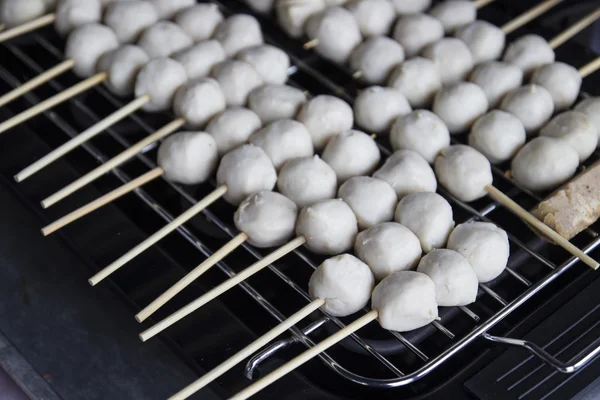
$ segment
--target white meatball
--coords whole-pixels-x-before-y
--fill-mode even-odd
[[[540,36],[532,34],[527,34],[512,42],[507,48],[502,61],[515,65],[522,69],[525,75],[529,75],[536,69],[543,65],[555,62],[555,53],[546,40]]]
[[[334,170],[316,155],[315,156],[298,158],[291,160],[284,164],[279,173],[277,184],[278,190],[297,204],[300,208],[308,206],[322,200],[334,198],[336,194],[337,186],[337,178]]]
[[[95,73],[97,63],[102,55],[117,48],[119,44],[117,37],[111,29],[103,25],[92,23],[77,28],[69,34],[65,48],[65,58],[73,60],[74,64],[73,69],[74,73],[81,78],[91,77]]]
[[[421,257],[422,251],[418,238],[407,228],[399,223],[391,222],[384,222],[357,234],[355,244],[355,251],[358,257],[366,263],[371,269],[376,280],[382,280],[394,272],[410,270],[416,267]]]
[[[2,0],[0,3],[0,20],[8,29],[18,25],[28,22],[44,15],[46,7],[44,0]]]
[[[159,15],[160,19],[170,19],[174,17],[178,12],[184,9],[192,6],[196,4],[196,0],[147,0],[155,6]]]
[[[393,34],[393,38],[402,45],[406,53],[407,57],[412,57],[420,53],[425,47],[438,41],[444,37],[444,28],[440,21],[433,17],[425,14],[409,15],[399,18],[394,28]]]
[[[406,98],[400,91],[394,88],[386,88],[378,86],[374,86],[361,91],[356,98],[354,105],[355,118],[358,125],[368,131],[380,134],[387,133],[395,119],[408,114],[412,111],[411,107]]]
[[[227,185],[227,190],[223,197],[227,201],[231,204],[236,205],[240,204],[246,197],[253,193],[264,190],[272,190],[275,186],[277,178],[276,172],[271,161],[264,151],[260,148],[251,144],[247,144],[236,148],[223,156],[217,171],[216,177],[218,185]]]
[[[119,96],[127,96],[132,94],[134,89],[136,77],[139,72],[150,60],[149,56],[140,48],[134,45],[125,45],[106,53],[98,60],[97,70],[105,72],[109,75],[104,83],[105,83],[109,90]]]
[[[228,57],[233,57],[240,51],[247,48],[263,44],[263,38],[260,24],[253,16],[242,14],[236,14],[223,21],[218,27],[213,37],[220,41]]]
[[[551,117],[554,111],[554,104],[551,94],[543,87],[539,85],[531,84],[520,87],[509,92],[504,98],[500,106],[501,109],[517,116],[523,124],[528,134],[532,134],[541,128]]]
[[[386,35],[390,30],[392,24],[395,18],[395,10],[393,4],[388,0],[352,0],[346,7],[353,15],[357,21],[361,32],[364,37],[382,35]]]
[[[260,191],[249,196],[240,204],[234,215],[234,221],[236,228],[248,236],[248,241],[251,245],[262,248],[279,246],[287,242],[294,233],[295,224],[298,210],[296,205],[286,197],[278,193],[270,191]]]
[[[486,95],[478,85],[470,82],[461,82],[441,90],[435,97],[432,110],[436,114],[445,122],[451,134],[455,134],[463,132],[470,128],[473,123],[488,110],[488,103]]]
[[[347,254],[343,254],[326,260],[315,270],[309,281],[309,293],[312,299],[320,298],[326,301],[322,307],[323,311],[333,316],[340,317],[350,315],[364,308],[369,302],[374,285],[374,278],[368,266],[354,256]]]
[[[548,90],[552,97],[554,102],[555,110],[560,111],[570,108],[575,103],[580,91],[582,82],[582,78],[577,69],[565,63],[559,62],[545,65],[537,69],[532,76],[531,83],[537,84],[542,86]]]
[[[270,123],[250,136],[249,142],[257,146],[262,148],[272,161],[274,166],[278,170],[289,160],[301,157],[312,156],[314,152],[310,135],[304,125],[294,120],[288,119],[284,119]]]
[[[59,34],[63,36],[66,35],[77,28],[88,24],[99,23],[102,18],[102,5],[99,0],[61,0],[58,4],[55,12],[56,18],[54,24],[55,28]],[[21,0],[17,3],[28,3],[30,2]]]
[[[241,107],[231,107],[212,118],[212,119],[205,130],[214,137],[217,144],[219,155],[222,155],[247,142],[252,133],[253,133],[261,127],[261,122],[258,116],[251,110]]]
[[[203,4],[196,4],[177,13],[174,21],[196,42],[210,39],[213,35],[217,28],[224,18],[217,5],[212,3],[207,3]]]
[[[598,134],[596,129],[586,114],[578,111],[566,111],[556,116],[540,130],[540,136],[553,137],[574,148],[577,152],[579,156],[579,163],[581,163],[591,156],[598,144]]]
[[[445,0],[434,7],[428,12],[433,16],[439,20],[443,25],[446,33],[453,33],[458,29],[475,21],[477,13],[474,0]]]
[[[401,45],[394,40],[384,36],[374,36],[363,41],[360,45],[355,48],[350,57],[349,64],[352,71],[360,75],[360,79],[372,84],[380,84],[385,82],[393,69],[404,60],[404,51]]]
[[[220,63],[226,60],[225,52],[220,43],[216,40],[206,40],[198,43],[173,55],[173,58],[182,64],[185,69],[189,79],[194,80],[200,78],[209,76],[213,68]]]
[[[513,65],[502,62],[492,61],[481,64],[474,69],[470,77],[470,81],[481,87],[485,94],[488,100],[489,108],[496,108],[500,102],[507,93],[514,89],[520,87],[523,81],[523,73],[521,69]]]
[[[216,144],[211,135],[203,132],[178,132],[166,138],[161,144],[159,148],[157,157],[158,165],[164,170],[165,177],[172,181],[184,184],[192,185],[205,182],[212,174],[216,167],[218,160]]]
[[[487,194],[486,186],[492,184],[493,180],[490,163],[485,156],[470,146],[462,145],[453,145],[441,151],[434,164],[436,175],[441,185],[455,197],[464,202],[470,202],[479,199]]]
[[[411,193],[420,192],[435,192],[437,187],[437,183],[434,172],[426,160],[417,153],[410,150],[398,150],[393,153],[385,162],[383,166],[374,173],[373,177],[381,179],[389,183],[394,189],[399,199]]]
[[[470,304],[476,300],[478,289],[478,278],[473,268],[466,259],[459,253],[455,251],[446,249],[437,249],[422,258],[418,266],[417,271],[425,274],[431,278],[435,284],[436,300],[439,306],[462,306]]]
[[[143,31],[147,28],[155,24],[158,20],[158,15],[153,5],[148,1],[134,1],[116,2],[109,5],[104,15],[104,23],[115,31],[118,38],[121,43],[130,43],[136,41]]]
[[[465,42],[469,48],[472,54],[474,63],[477,64],[484,62],[495,60],[500,58],[504,49],[506,40],[506,36],[500,28],[486,21],[478,20],[470,24],[459,29],[455,36]]]
[[[313,15],[323,10],[326,6],[324,0],[313,0],[305,2],[293,2],[289,0],[277,0],[275,7],[278,21],[281,26],[291,37],[300,38],[304,32],[304,26],[307,20]]]
[[[485,155],[492,164],[497,164],[511,159],[526,142],[526,134],[524,126],[518,118],[512,114],[498,110],[493,110],[478,119],[473,126],[468,139],[469,145],[473,147]]]
[[[336,173],[338,181],[341,183],[354,176],[367,175],[371,173],[377,166],[380,160],[380,152],[378,146],[371,137],[363,132],[355,130],[347,130],[331,138],[324,150],[321,158],[330,165]]]
[[[378,319],[382,328],[394,331],[405,332],[420,328],[438,319],[438,312],[434,282],[425,274],[413,271],[399,271],[382,280],[374,289],[372,295],[372,308],[378,311]]]
[[[357,225],[357,220],[349,206],[342,199],[327,199],[315,203],[302,209],[299,215],[296,227],[296,234],[299,236],[304,236],[306,240],[306,246],[312,251],[319,254],[332,255],[342,253],[352,248],[355,239],[358,232]]]
[[[450,235],[447,248],[456,251],[466,258],[474,270],[479,282],[485,283],[494,279],[502,273],[506,267],[510,251],[508,238],[506,232],[502,229],[491,223],[481,222],[471,222],[458,225]]]
[[[431,164],[432,164],[440,151],[450,145],[450,135],[448,129],[442,120],[435,114],[427,110],[417,110],[405,116],[400,117],[393,123],[390,135],[390,142],[394,150],[402,150],[402,149],[415,151]]]
[[[241,106],[247,103],[248,96],[254,89],[263,85],[264,83],[259,73],[249,64],[245,62],[236,60],[228,60],[216,66],[213,71],[213,76],[219,83],[225,95],[228,106]]]
[[[579,103],[575,108],[575,110],[585,113],[588,117],[593,125],[595,126],[597,131],[600,137],[600,97],[593,97],[584,100]]]
[[[313,144],[317,150],[323,149],[331,137],[352,128],[354,121],[352,108],[344,101],[336,97],[328,95],[318,95],[307,102],[303,104],[297,116],[297,120],[303,123],[311,133]]]
[[[134,90],[136,98],[146,95],[150,95],[150,101],[143,106],[143,110],[151,112],[163,111],[169,109],[177,89],[187,81],[187,78],[184,67],[176,61],[168,58],[157,58],[147,63],[141,70],[137,76]]]
[[[179,26],[172,22],[168,21],[160,21],[143,32],[137,44],[152,58],[167,57],[193,45],[193,41]]]
[[[443,197],[436,193],[428,192],[410,194],[403,198],[399,203],[395,211],[394,220],[412,231],[417,237],[424,252],[428,253],[435,249],[444,247],[450,234],[454,227],[453,212],[451,206]]]
[[[244,1],[250,8],[256,12],[263,14],[266,14],[271,12],[274,6],[274,4],[275,0],[244,0]]]
[[[429,8],[431,5],[432,0],[391,0],[395,8],[397,13],[400,15],[412,14],[422,12]]]
[[[271,84],[257,88],[251,92],[248,98],[248,107],[256,113],[260,118],[263,124],[266,124],[277,120],[294,118],[297,114],[300,108],[307,100],[306,95],[302,90],[286,85],[277,85]]]
[[[357,218],[359,229],[362,230],[370,228],[382,222],[388,221],[392,220],[394,211],[398,201],[394,189],[386,182],[380,179],[364,176],[357,176],[349,179],[339,187],[338,197],[342,198],[352,209]]]
[[[443,84],[446,85],[452,84],[466,79],[474,66],[473,58],[469,49],[462,40],[454,38],[443,38],[437,42],[428,46],[423,50],[422,55],[434,61],[438,67],[441,74]]]
[[[214,79],[208,78],[201,78],[194,81],[191,81],[178,89],[175,95],[173,103],[173,109],[176,116],[184,118],[188,127],[195,129],[204,127],[212,117],[221,112],[226,108],[225,97],[219,85]]]
[[[565,146],[564,142],[555,138],[547,137],[537,137],[525,145],[517,154],[513,159],[511,165],[511,174],[515,181],[527,189],[534,191],[543,191],[552,189],[567,181],[574,175],[579,164],[579,156],[576,150],[569,146]]]
[[[354,48],[362,42],[362,36],[357,21],[349,11],[340,7],[331,7],[318,14],[310,17],[306,24],[305,29],[307,36],[312,40],[318,40],[318,44],[315,49],[323,57],[337,63],[343,64],[347,62]]]
[[[428,107],[432,102],[436,93],[442,88],[442,77],[435,63],[427,58],[416,57],[406,61],[402,64],[395,68],[390,77],[388,85],[400,90],[405,96],[413,108],[419,108]]]
[[[237,53],[236,58],[249,64],[257,71],[265,83],[274,84],[282,84],[286,82],[288,78],[288,70],[290,66],[290,60],[287,54],[282,50],[276,47],[269,45],[261,45],[244,49]]]

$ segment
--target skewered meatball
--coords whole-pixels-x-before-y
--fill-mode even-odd
[[[315,156],[298,158],[291,160],[284,164],[279,173],[277,184],[278,190],[297,204],[300,208],[308,206],[322,200],[334,198],[336,194],[337,186],[337,178],[334,170],[316,155]]]
[[[184,9],[192,6],[196,4],[196,0],[147,0],[155,6],[158,13],[160,19],[170,19],[174,17],[178,12]]]
[[[540,36],[532,34],[528,34],[521,37],[510,44],[507,48],[503,58],[503,61],[517,66],[523,70],[525,75],[529,75],[536,69],[543,65],[555,62],[555,55],[554,51],[550,46],[547,41]]]
[[[236,60],[228,60],[214,67],[213,76],[219,83],[225,95],[228,106],[241,106],[246,104],[249,95],[254,89],[263,85],[264,83],[259,73],[249,64],[245,62]]]
[[[445,123],[451,134],[455,134],[466,131],[475,121],[478,118],[486,112],[488,108],[488,103],[484,91],[477,85],[470,82],[462,82],[443,89],[436,95],[433,105],[433,112],[439,116]]]
[[[439,20],[427,14],[416,14],[409,15],[399,18],[394,28],[393,34],[393,38],[402,45],[406,53],[407,57],[412,57],[420,53],[425,47],[438,41],[444,37],[444,30],[443,26]]]
[[[475,6],[475,2],[470,0],[453,0],[441,2],[430,10],[429,13],[439,20],[443,25],[446,33],[449,34],[453,33],[458,29],[474,22],[476,18],[477,11]]]
[[[277,179],[275,168],[266,153],[260,148],[251,144],[247,144],[236,148],[224,155],[218,168],[216,177],[218,185],[227,185],[227,190],[223,197],[225,200],[234,205],[238,205],[247,197],[253,193],[264,190],[273,190]]]
[[[66,35],[77,28],[88,24],[99,23],[102,18],[102,4],[97,0],[62,0],[57,6],[55,13],[56,17],[54,24],[55,28],[59,34],[63,36]],[[18,0],[14,3],[31,3],[29,1]]]
[[[393,150],[400,150],[402,149],[415,151],[431,164],[433,163],[440,151],[450,145],[450,134],[444,122],[435,114],[427,110],[416,110],[409,114],[398,118],[393,125],[390,134],[390,140]]]
[[[104,16],[104,23],[115,31],[118,38],[121,43],[130,43],[136,41],[143,31],[155,24],[158,20],[158,15],[156,10],[152,4],[146,1],[135,1],[115,2],[108,6]]]
[[[240,51],[247,48],[263,44],[263,38],[261,28],[259,22],[253,16],[242,14],[238,14],[230,17],[220,23],[214,35],[215,40],[220,41],[228,57],[233,57]]]
[[[404,61],[404,50],[400,44],[390,38],[383,36],[374,36],[363,41],[360,45],[355,48],[350,57],[349,64],[353,72],[361,74],[359,78],[371,84],[380,84],[385,82],[393,69],[395,67]]]
[[[569,179],[574,175],[579,164],[579,156],[576,150],[570,146],[566,146],[563,141],[549,137],[537,137],[525,145],[512,160],[511,169],[512,177],[521,185],[527,189],[534,191],[543,191],[555,188]]]
[[[354,122],[352,108],[344,101],[336,97],[328,95],[319,95],[305,103],[301,108],[297,116],[297,120],[303,123],[307,128],[311,134],[315,149],[319,150],[324,148],[330,138],[340,133],[351,129]]]
[[[479,281],[483,283],[493,280],[503,272],[506,267],[510,252],[508,238],[506,232],[492,223],[480,222],[471,222],[458,225],[451,234],[448,241],[448,249],[456,251],[466,258],[473,268]]]
[[[552,97],[554,102],[555,110],[560,111],[570,108],[575,102],[579,94],[582,82],[582,78],[577,69],[567,64],[558,62],[544,65],[537,69],[532,76],[531,82],[542,86],[548,90]]]
[[[513,65],[502,62],[491,61],[483,63],[476,67],[471,74],[470,81],[481,87],[487,97],[490,109],[497,107],[504,96],[512,90],[520,87],[523,81],[523,73],[521,69]]]
[[[306,22],[311,16],[316,14],[325,9],[326,6],[324,0],[313,0],[299,3],[291,0],[277,0],[275,7],[278,21],[281,26],[291,37],[298,38],[302,36],[304,32],[304,27]]]
[[[20,0],[2,0],[0,3],[0,20],[7,28],[11,28],[33,20],[45,14],[46,6],[43,0],[30,0],[26,1]]]
[[[73,71],[78,76],[82,78],[91,77],[95,72],[98,61],[102,55],[112,50],[116,49],[119,45],[117,37],[111,29],[103,25],[92,23],[77,28],[69,34],[65,48],[65,57],[74,61]]]
[[[506,37],[503,31],[498,27],[486,21],[478,20],[470,24],[459,29],[456,34],[456,37],[464,41],[469,48],[472,54],[474,63],[477,64],[484,62],[495,60],[500,58],[505,47]]]
[[[357,220],[349,206],[342,199],[329,199],[320,201],[302,209],[299,215],[296,227],[296,234],[300,236],[304,236],[306,240],[306,246],[312,251],[319,254],[340,254],[352,248],[355,239],[358,232],[357,227]]]
[[[523,124],[528,134],[532,134],[538,130],[549,120],[553,113],[554,109],[554,104],[551,94],[543,87],[539,85],[531,84],[513,90],[506,95],[501,103],[500,108],[503,110],[513,114],[519,118]]]
[[[439,306],[463,306],[472,303],[476,300],[478,288],[478,278],[473,268],[465,258],[459,253],[455,251],[446,249],[437,249],[422,258],[416,271],[426,274],[432,279],[435,284],[436,300]]]
[[[339,7],[331,7],[318,14],[313,15],[306,23],[305,30],[308,37],[312,40],[318,40],[318,44],[315,49],[323,57],[337,63],[343,64],[347,62],[354,48],[361,43],[362,38],[358,24],[353,15],[346,9]]]
[[[191,81],[178,89],[175,95],[173,103],[174,113],[179,117],[183,117],[186,121],[186,125],[194,129],[203,128],[212,117],[221,112],[226,108],[225,97],[219,85],[214,79],[208,78],[201,78],[194,81]]]
[[[248,98],[248,107],[256,113],[260,118],[263,124],[266,124],[277,120],[294,118],[297,114],[299,109],[307,100],[305,93],[301,90],[287,85],[272,85],[265,85],[254,90],[250,94]]]
[[[392,220],[394,210],[397,204],[397,197],[393,188],[386,182],[379,179],[366,176],[357,176],[349,179],[341,185],[338,193],[338,197],[342,198],[352,209],[357,218],[359,229],[362,230],[370,228],[382,222],[388,221]]]
[[[435,249],[444,247],[450,234],[454,227],[453,212],[451,206],[443,197],[436,193],[426,192],[409,194],[400,201],[395,211],[394,220],[412,231],[417,237],[424,252],[428,253]]]
[[[251,245],[262,248],[279,246],[287,242],[294,233],[295,224],[298,210],[296,205],[285,196],[275,192],[269,191],[260,191],[249,196],[240,204],[234,215],[234,222],[236,227],[248,236],[248,241]]]
[[[206,181],[212,174],[218,162],[218,158],[216,144],[211,135],[203,132],[178,132],[166,138],[161,144],[158,151],[157,161],[159,166],[163,168],[165,176],[168,180],[184,184],[191,185],[198,184]]]
[[[385,329],[401,332],[417,329],[426,325],[438,318],[438,312],[434,282],[425,274],[413,271],[399,271],[390,275],[378,284],[372,292],[372,308],[378,311],[380,326]]]
[[[196,4],[177,13],[174,21],[196,42],[211,39],[217,28],[224,18],[217,5],[210,3],[204,4]]]
[[[105,83],[109,90],[119,96],[127,96],[133,94],[136,77],[140,70],[148,63],[150,59],[146,53],[140,48],[134,45],[125,45],[106,53],[98,60],[97,70],[106,72],[108,76]]]
[[[168,21],[160,21],[143,32],[137,44],[152,58],[163,57],[167,57],[191,46],[193,41],[179,26],[172,22]]]
[[[442,77],[435,63],[427,58],[417,57],[408,60],[394,69],[389,80],[388,85],[401,91],[405,96],[413,108],[422,108],[430,106],[436,94],[442,87]]]
[[[598,133],[600,136],[600,98],[596,97],[592,97],[584,100],[579,103],[575,108],[575,110],[585,113],[588,117],[593,125],[595,126]]]
[[[213,117],[205,130],[213,136],[217,144],[219,155],[222,155],[247,142],[252,133],[253,133],[261,127],[261,122],[258,116],[252,111],[246,108],[240,107],[231,107]]]
[[[586,114],[576,111],[566,111],[556,116],[540,130],[540,136],[553,137],[574,148],[577,152],[579,156],[579,163],[581,163],[591,156],[598,144],[598,135],[597,131]]]
[[[486,195],[486,186],[492,184],[493,180],[490,163],[485,156],[470,146],[462,145],[452,145],[441,151],[434,164],[436,175],[441,185],[453,195],[460,200],[466,202],[470,202],[478,199]]]
[[[398,150],[391,155],[386,161],[383,166],[374,173],[373,177],[381,179],[389,183],[394,189],[399,199],[411,193],[422,192],[435,192],[437,187],[437,182],[433,171],[425,159],[417,153],[410,150]]]
[[[525,143],[526,139],[526,134],[524,126],[518,118],[512,114],[498,110],[493,110],[478,119],[473,126],[469,136],[469,145],[478,150],[487,157],[492,164],[497,164],[511,159]]]
[[[173,58],[182,64],[186,71],[189,80],[193,80],[209,76],[214,67],[226,59],[225,51],[217,40],[206,40],[198,43],[187,49],[181,51],[172,56]]]
[[[377,166],[380,160],[380,152],[378,146],[371,137],[363,132],[355,130],[347,130],[331,138],[324,150],[322,155],[323,161],[327,162],[333,169],[336,173],[338,181],[341,183],[354,176],[367,175],[371,173]],[[351,159],[351,163],[347,162]]]
[[[353,0],[345,6],[353,15],[357,21],[361,32],[364,37],[382,35],[386,35],[390,30],[392,24],[395,18],[395,10],[393,4],[388,0]]]
[[[143,106],[143,110],[150,112],[154,112],[167,110],[171,105],[175,94],[178,88],[186,82],[187,78],[184,67],[176,61],[168,58],[157,58],[147,63],[140,71],[137,76],[134,90],[136,98],[146,95],[150,95],[150,101]]]
[[[432,60],[437,65],[441,75],[443,84],[446,85],[452,84],[466,79],[473,68],[474,64],[472,55],[468,47],[462,40],[454,38],[443,38],[437,42],[428,46],[422,51],[422,55]]]
[[[354,104],[354,112],[356,121],[359,126],[370,132],[373,132],[378,134],[387,133],[396,118],[406,115],[412,111],[411,107],[406,98],[400,91],[394,88],[386,88],[378,86],[374,86],[361,91],[357,97]]]
[[[302,123],[289,119],[284,119],[270,123],[250,136],[249,142],[263,149],[272,161],[277,171],[288,161],[300,157],[312,156],[314,152],[311,138],[309,133]]]
[[[368,266],[354,256],[347,254],[343,254],[326,260],[315,270],[309,281],[309,294],[314,299],[319,298],[324,299],[325,303],[322,307],[323,311],[333,316],[346,316],[357,312],[368,304],[374,285],[374,278]]]
[[[391,0],[395,8],[397,13],[400,15],[412,14],[422,12],[429,8],[431,5],[431,0]]]
[[[244,49],[237,53],[236,58],[249,64],[258,72],[264,82],[270,84],[282,84],[286,82],[288,78],[288,70],[290,66],[290,60],[287,54],[282,50],[276,47],[269,45],[261,45]]]

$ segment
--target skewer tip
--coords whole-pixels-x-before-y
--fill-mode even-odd
[[[40,203],[42,207],[42,208],[47,209],[51,204],[48,203],[47,200],[42,200]]]
[[[14,175],[14,180],[18,183],[20,183],[22,180],[20,176],[20,174],[16,174],[18,175]]]
[[[91,286],[95,286],[98,282],[93,279],[95,278],[90,278],[89,280],[88,278],[88,282]]]
[[[145,335],[143,334],[145,333],[141,333],[138,335],[140,339],[142,342],[146,342],[147,339]]]
[[[139,315],[141,314],[137,314],[136,316],[135,314],[135,320],[139,323],[143,322],[146,319],[144,318],[143,318]]]
[[[45,227],[41,229],[41,232],[43,236],[47,236],[52,233],[52,231],[48,231],[47,228],[48,227]]]

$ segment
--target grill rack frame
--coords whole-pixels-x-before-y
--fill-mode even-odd
[[[382,379],[370,378],[354,373],[343,367],[326,352],[318,356],[332,370],[348,380],[361,385],[382,388],[390,388],[404,386],[416,381],[427,375],[479,337],[492,340],[488,331],[540,291],[576,264],[577,260],[573,257],[558,266],[519,241],[508,232],[509,240],[547,266],[551,270],[544,278],[533,284],[517,272],[507,267],[507,273],[518,280],[526,287],[524,292],[510,302],[504,299],[491,288],[485,285],[479,285],[485,295],[489,295],[503,307],[481,324],[474,327],[472,331],[458,340],[451,346],[435,357],[430,358],[399,333],[390,333],[426,363],[419,368],[407,374],[403,373],[356,334],[351,337],[365,350],[378,360],[398,378]],[[321,326],[329,321],[341,328],[345,324],[320,312],[323,317],[316,323],[303,330],[296,327],[290,329],[294,339],[309,347],[315,344],[308,336],[315,325]],[[455,205],[472,214],[472,219],[486,220],[486,216],[497,208],[497,204],[490,200],[485,207],[478,210],[454,198],[440,188],[443,195]],[[285,318],[278,310],[247,282],[243,282],[239,286],[279,322]],[[167,222],[174,218],[168,211],[142,188],[135,190],[135,195]],[[176,230],[206,257],[212,254],[210,248],[202,243],[187,227],[183,226]],[[43,69],[17,47],[10,45],[6,45],[10,52],[30,67],[33,72],[40,73]],[[308,293],[272,264],[268,268],[305,299],[309,300]],[[51,110],[44,113],[51,120],[69,137],[79,133]],[[236,234],[232,229],[209,210],[204,210],[203,215],[231,238]],[[57,60],[62,60],[62,52],[48,41],[35,33],[33,37],[35,42],[56,56]],[[529,196],[536,200],[540,199],[517,185],[509,178],[505,177],[499,168],[494,167],[494,175],[513,185],[513,190]],[[104,162],[110,158],[90,143],[81,146],[99,162]],[[81,101],[76,98],[70,100],[71,104],[96,121],[100,118]],[[198,201],[180,186],[162,179],[187,201],[193,204]],[[93,88],[115,107],[124,104],[101,87]],[[137,156],[148,168],[155,168],[155,163],[144,154],[156,147],[153,143]],[[111,128],[106,132],[124,148],[130,145],[128,140]],[[295,67],[319,75],[317,71],[290,53]],[[18,84],[19,80],[3,67],[0,67],[0,76],[10,84]],[[131,178],[119,167],[110,172],[125,184]],[[137,115],[130,116],[143,130],[149,133],[155,131]],[[293,252],[314,269],[316,266],[302,248]],[[229,277],[235,274],[226,262],[222,261],[216,265]],[[600,238],[596,237],[583,249],[587,254],[600,244]],[[254,258],[258,259],[263,256],[252,247],[245,244],[244,249]],[[340,95],[338,86],[323,76],[319,81],[330,82],[326,86]],[[438,323],[437,329],[454,341],[454,334]],[[25,98],[32,104],[39,102],[38,98],[30,92]],[[49,83],[56,90],[61,90],[65,87],[55,80]],[[471,318],[477,323],[478,315],[472,312]],[[389,149],[380,145],[384,153],[389,154]],[[349,102],[348,95],[344,93],[341,97]],[[248,365],[262,353],[260,352],[249,361]],[[593,155],[598,158],[598,149]],[[223,5],[219,4],[223,9],[227,10]]]

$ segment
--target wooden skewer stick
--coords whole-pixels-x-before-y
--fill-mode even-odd
[[[600,16],[600,7],[594,11],[586,16],[557,36],[548,42],[551,48],[555,49],[574,36],[596,21]]]
[[[507,208],[517,216],[533,226],[572,255],[578,258],[593,269],[597,270],[600,264],[581,250],[564,238],[530,213],[515,202],[501,191],[492,185],[487,185],[485,188],[488,193],[493,199]]]
[[[0,107],[5,105],[19,97],[49,81],[55,77],[73,68],[75,62],[71,59],[67,59],[62,62],[25,83],[17,87],[0,97]]]
[[[38,29],[45,26],[52,24],[56,19],[56,15],[52,13],[37,18],[28,22],[19,25],[0,33],[0,43],[21,35]]]
[[[304,49],[307,50],[311,49],[318,46],[319,44],[319,39],[315,38],[305,43],[303,46]]]
[[[480,9],[487,5],[492,3],[496,1],[497,0],[475,0],[474,3],[476,9]]]
[[[195,280],[237,248],[249,238],[243,231],[237,235],[208,258],[176,283],[137,314],[135,318],[138,322],[142,322],[150,316],[157,310],[165,304]]]
[[[544,13],[564,0],[547,0],[534,7],[522,14],[505,24],[500,27],[500,28],[506,35],[513,32],[531,21]]]
[[[86,174],[52,195],[45,199],[41,203],[43,208],[47,208],[83,187],[136,155],[147,146],[167,136],[184,125],[185,119],[181,118],[177,118],[164,126],[160,129],[130,147],[118,155]]]
[[[191,384],[169,398],[169,400],[182,400],[186,399],[213,381],[261,348],[319,308],[325,303],[325,300],[319,298],[314,300],[306,306],[285,320],[265,334],[219,365]]]
[[[581,77],[584,78],[600,69],[600,57],[597,57],[597,58],[585,65],[578,69],[578,71]]]
[[[150,95],[145,95],[136,99],[71,139],[45,156],[24,169],[14,177],[17,182],[21,182],[52,163],[58,159],[92,138],[101,133],[111,126],[138,110],[150,100]]]
[[[295,249],[303,245],[307,241],[303,236],[299,236],[282,246],[265,257],[227,280],[220,285],[214,288],[205,294],[143,332],[139,335],[142,341],[146,341],[207,303],[232,288],[238,284],[276,261]]]
[[[227,191],[227,185],[221,185],[193,206],[152,235],[106,267],[97,273],[88,280],[90,285],[94,286],[137,256],[146,250],[179,227],[224,195]]]
[[[249,386],[234,396],[229,400],[240,400],[247,399],[293,370],[299,367],[327,349],[331,347],[374,320],[378,318],[378,310],[373,310],[353,322],[313,347],[307,350],[295,358]]]
[[[68,89],[49,98],[24,111],[1,123],[0,124],[0,134],[24,122],[33,117],[38,115],[51,108],[93,87],[102,82],[107,78],[106,72],[102,72],[72,86]]]
[[[43,235],[46,236],[58,230],[76,220],[109,203],[138,188],[143,185],[157,178],[165,172],[161,167],[157,167],[129,182],[85,205],[68,214],[43,228],[41,230]]]

